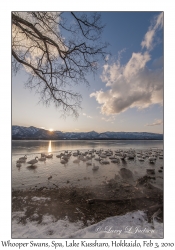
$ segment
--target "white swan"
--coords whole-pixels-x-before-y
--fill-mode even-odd
[[[99,161],[102,159],[99,157],[96,158],[94,158],[94,160]]]
[[[30,163],[32,167],[34,164],[38,162],[38,160],[35,160],[39,157],[35,157],[35,159],[33,159],[27,162],[29,165]]]
[[[87,161],[86,164],[87,165],[92,165],[92,162],[91,161]]]
[[[60,163],[65,164],[67,163],[67,160],[63,159],[62,160],[61,158]]]
[[[111,163],[107,160],[100,160],[99,162],[102,164],[108,164]]]
[[[16,167],[21,167],[21,163],[17,162],[16,165]]]
[[[148,159],[150,163],[155,163],[156,159],[156,158],[152,156],[151,155]]]
[[[110,157],[108,158],[112,160],[117,158],[114,156],[108,156]]]
[[[110,161],[113,163],[119,163],[120,161],[120,159],[119,158],[115,158]]]
[[[91,160],[92,158],[92,156],[86,156],[86,160]]]
[[[38,159],[40,161],[46,161],[46,157],[43,156]]]
[[[135,158],[135,154],[131,153],[130,153],[127,155],[128,159],[134,159]]]
[[[99,168],[99,166],[98,166],[93,163],[92,171],[93,170],[98,170]]]
[[[27,158],[26,154],[24,157],[20,157],[19,160],[26,160]]]
[[[73,156],[78,156],[78,154],[79,153],[75,152],[74,151]]]
[[[104,154],[101,154],[100,156],[101,158],[105,158],[108,157]]]
[[[41,157],[45,157],[47,155],[45,153],[41,153]]]
[[[143,157],[138,157],[139,162],[140,161],[144,161]]]
[[[86,157],[85,157],[82,155],[80,155],[79,159],[83,161],[86,161],[87,160]]]
[[[44,157],[48,158],[53,158],[53,154],[49,154]]]
[[[80,161],[79,157],[72,162],[74,163],[79,163]]]
[[[65,159],[63,160],[68,161],[70,157],[71,156],[65,155],[61,157],[63,158],[61,159]]]
[[[25,163],[26,161],[26,159],[21,159],[17,160],[17,163]]]

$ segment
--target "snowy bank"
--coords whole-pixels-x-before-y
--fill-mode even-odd
[[[152,224],[147,222],[146,214],[142,211],[134,211],[121,216],[110,217],[96,224],[83,228],[83,223],[80,221],[73,223],[70,222],[67,217],[63,220],[56,221],[54,217],[49,215],[44,216],[42,221],[39,225],[37,222],[28,220],[26,224],[24,225],[19,222],[20,217],[24,216],[24,212],[12,212],[12,238],[87,238],[85,239],[92,238],[130,238],[163,238],[163,223],[159,223],[155,220]],[[36,217],[37,213],[33,216]]]

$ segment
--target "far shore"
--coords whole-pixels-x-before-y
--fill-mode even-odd
[[[105,140],[109,141],[114,140],[118,140],[137,141],[137,140],[140,141],[146,141],[144,140],[153,141],[163,141],[163,139],[128,139],[124,138],[116,139],[118,138],[111,139],[107,138],[97,139],[87,139],[89,138],[81,139],[57,139],[49,138],[45,139],[31,138],[14,138],[13,136],[12,140],[20,140],[18,141],[25,140],[54,140],[52,141],[56,140],[55,141],[59,140],[66,141],[64,140],[71,141],[78,141],[78,140],[82,141],[87,140],[92,141],[90,140],[97,141]]]

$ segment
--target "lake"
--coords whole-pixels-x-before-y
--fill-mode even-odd
[[[50,188],[68,186],[66,187],[75,186],[79,187],[100,185],[115,177],[115,174],[121,178],[120,171],[121,168],[125,168],[131,171],[135,180],[146,174],[146,169],[155,169],[156,180],[152,181],[154,185],[162,189],[163,189],[163,173],[159,172],[160,169],[163,165],[164,160],[158,157],[155,163],[151,165],[147,156],[143,161],[139,161],[139,153],[159,151],[163,155],[163,141],[127,140],[93,141],[89,140],[85,141],[77,140],[58,140],[54,141],[34,140],[26,140],[22,141],[12,140],[12,188],[15,189],[37,188],[44,187]],[[92,158],[91,162],[100,167],[97,171],[92,171],[92,165],[87,165],[87,162],[81,161],[78,163],[73,162],[78,158],[72,155],[66,164],[62,164],[56,156],[62,152],[67,151],[72,153],[78,151],[83,152],[93,150],[101,150],[105,151],[109,150],[116,151],[120,150],[122,151],[135,150],[136,155],[135,159],[131,159],[121,160],[117,163],[112,163],[108,156],[107,158],[110,162],[110,164],[101,164],[93,158]],[[53,154],[53,158],[47,158],[45,162],[39,161],[32,167],[26,163],[37,156],[40,157],[43,152]],[[21,164],[21,168],[16,166],[16,160],[25,155],[27,155],[27,161]],[[95,152],[95,157],[99,157],[98,156]],[[48,179],[51,175],[52,178]]]

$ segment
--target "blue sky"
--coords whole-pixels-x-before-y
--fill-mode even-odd
[[[101,63],[95,79],[90,74],[88,77],[90,84],[89,88],[83,85],[77,86],[77,90],[81,93],[83,98],[82,105],[82,109],[79,116],[76,120],[71,117],[65,119],[61,119],[59,110],[52,105],[47,108],[41,104],[38,104],[39,97],[35,92],[25,88],[24,84],[27,79],[27,74],[22,71],[12,78],[12,124],[14,125],[42,127],[46,129],[51,129],[65,131],[89,131],[94,130],[98,132],[109,131],[125,131],[152,132],[163,133],[163,16],[161,12],[101,12],[102,23],[106,24],[102,37],[103,40],[111,44],[108,49],[111,53],[106,64]]]

